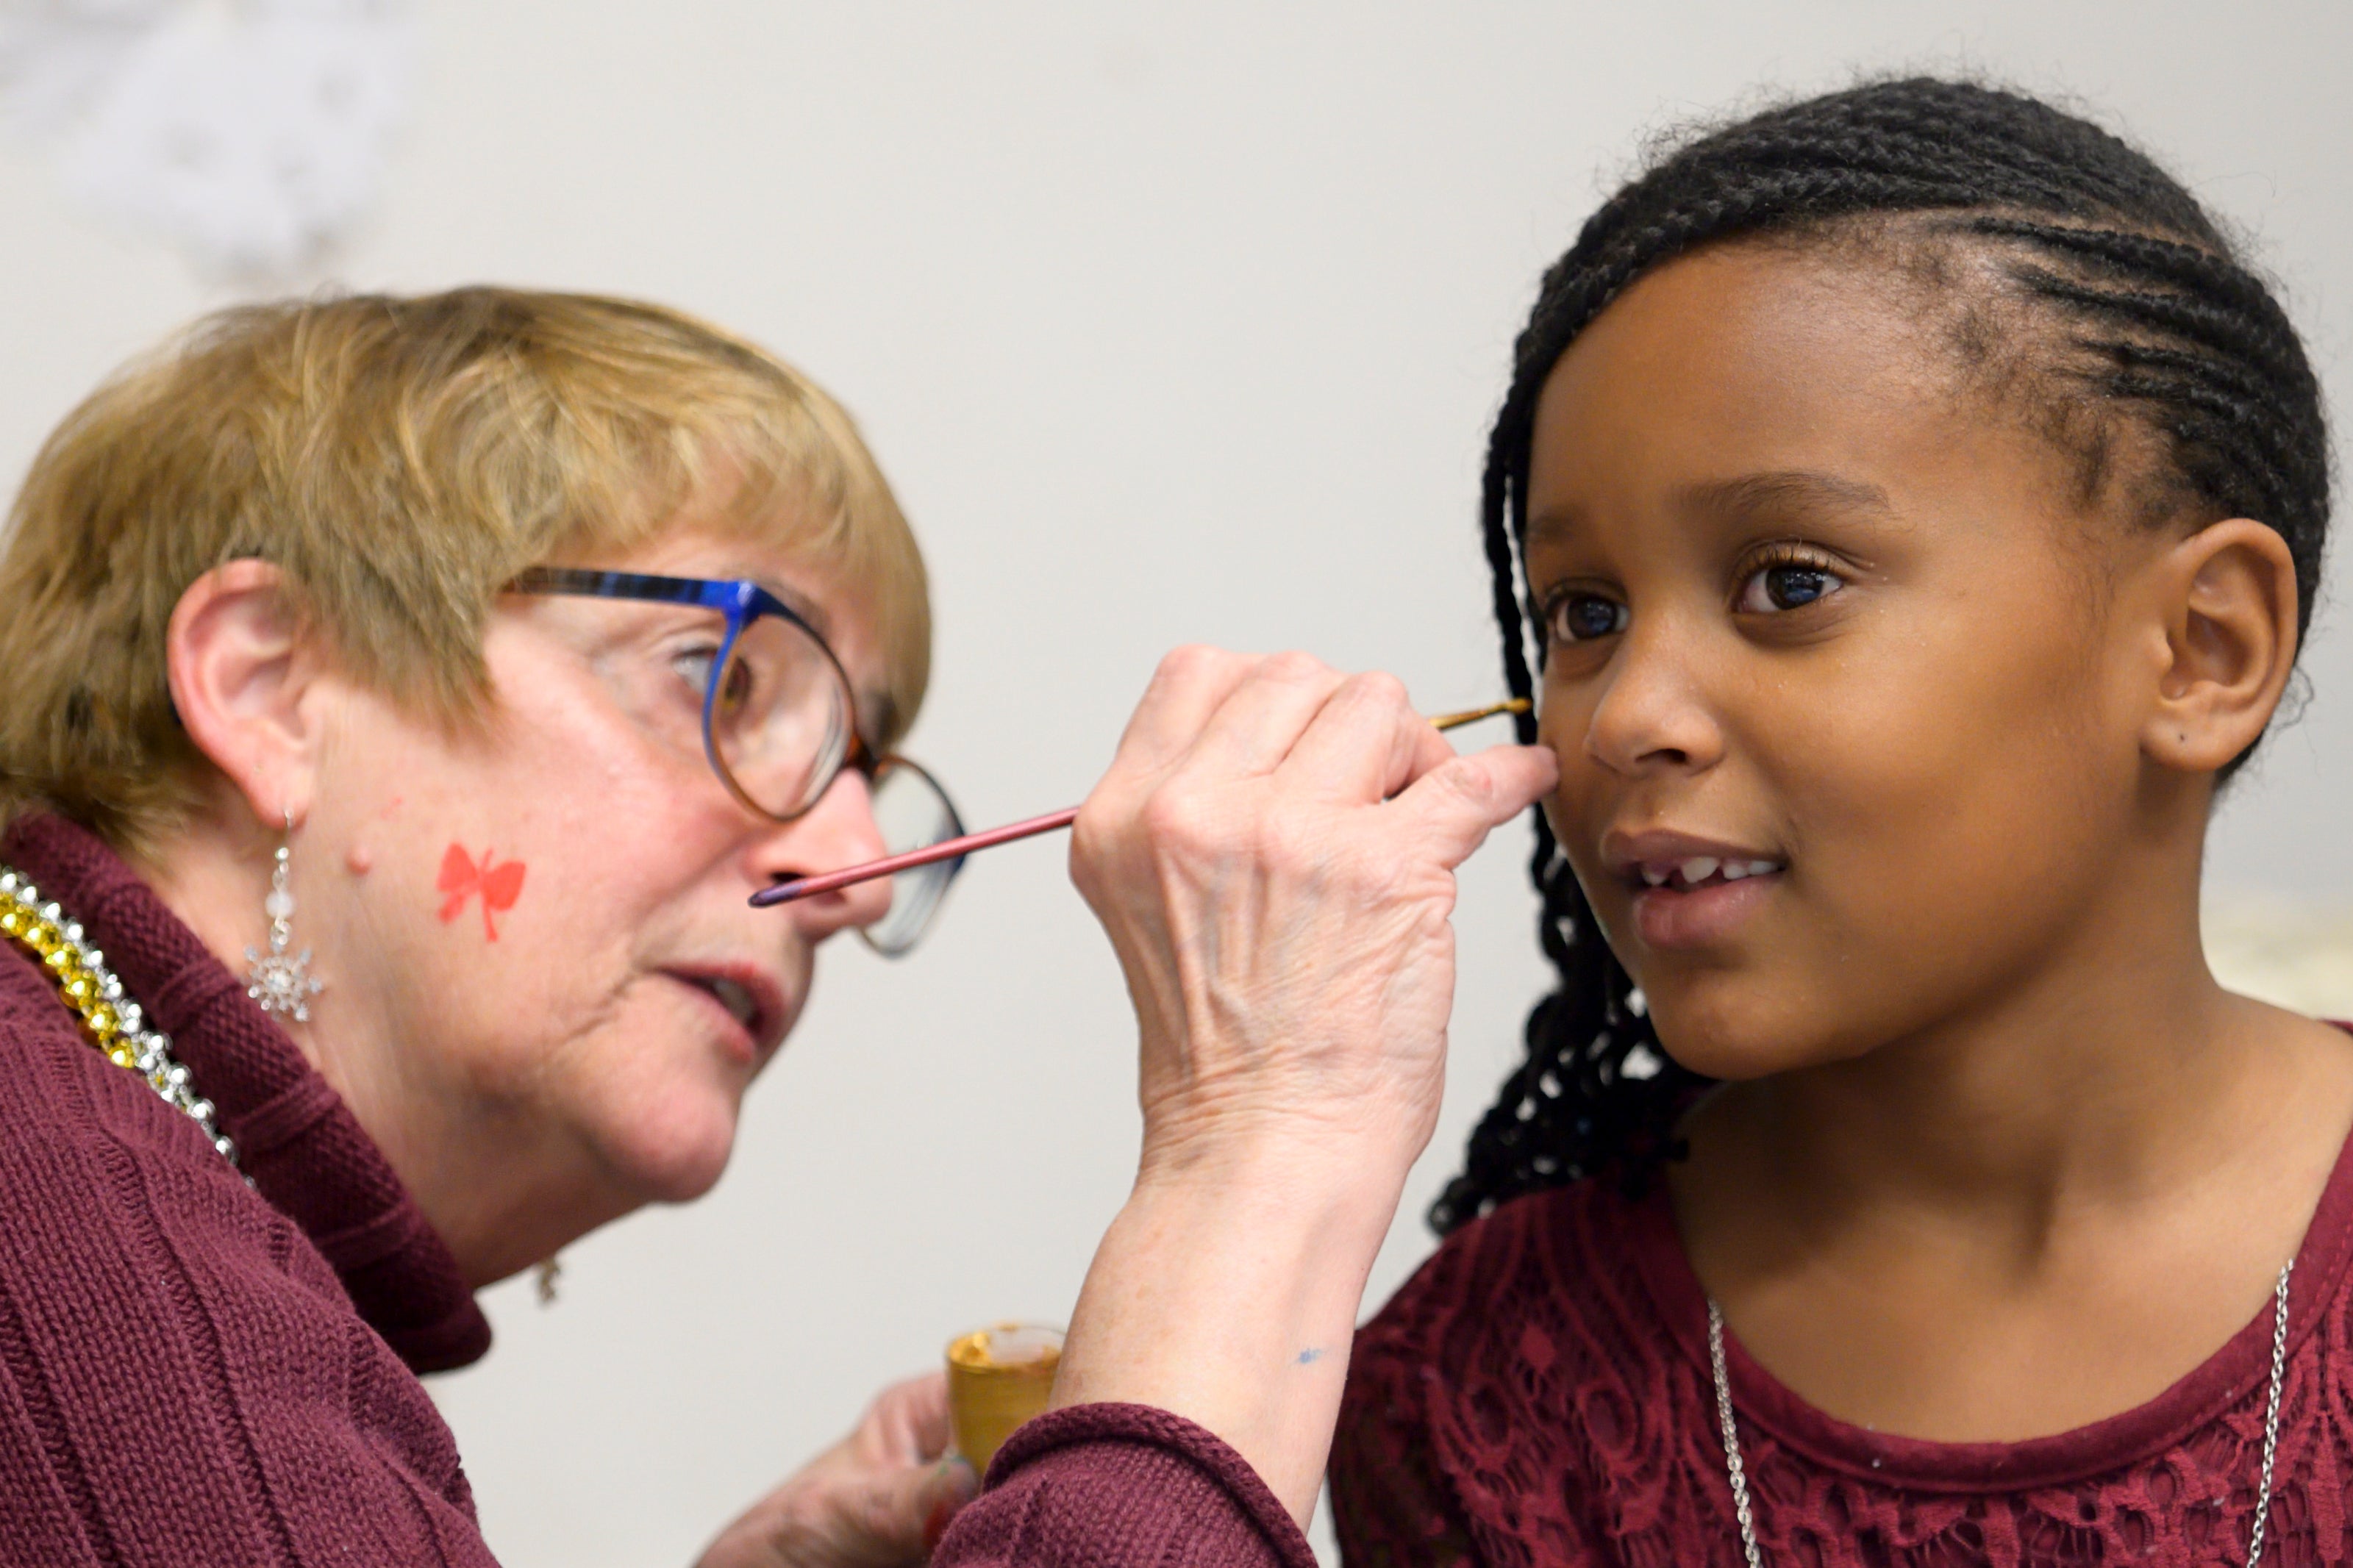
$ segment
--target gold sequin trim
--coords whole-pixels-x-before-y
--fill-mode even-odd
[[[173,1059],[169,1037],[145,1027],[142,1011],[104,963],[102,952],[86,942],[84,930],[53,901],[44,901],[33,883],[11,868],[0,865],[0,934],[35,958],[54,983],[90,1043],[116,1065],[141,1074],[161,1098],[195,1121],[218,1152],[235,1166],[237,1157],[234,1142],[218,1130],[214,1104],[195,1091],[188,1069]]]

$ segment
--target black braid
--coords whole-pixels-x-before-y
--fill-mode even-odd
[[[1915,79],[1879,82],[1779,107],[1684,142],[1607,200],[1543,279],[1537,302],[1514,345],[1513,378],[1492,431],[1480,512],[1509,690],[1534,696],[1533,612],[1521,584],[1534,412],[1542,386],[1567,347],[1634,279],[1694,248],[1739,237],[1809,237],[1847,228],[1866,237],[1899,224],[1932,243],[1975,246],[2002,259],[2015,303],[2040,330],[2018,334],[2050,404],[2091,414],[2058,423],[2096,490],[2116,428],[2127,424],[2157,439],[2154,519],[2252,517],[2279,531],[2295,558],[2302,634],[2318,592],[2329,507],[2329,447],[2316,380],[2288,317],[2191,195],[2151,160],[2094,124],[2020,94],[1967,83]],[[1526,1020],[1527,1056],[1473,1132],[1464,1165],[1430,1213],[1441,1235],[1513,1197],[1612,1168],[1637,1184],[1674,1152],[1673,1119],[1705,1080],[1666,1056],[1627,975],[1609,955],[1575,877],[1538,812],[1533,876],[1544,901],[1539,933],[1560,983]]]

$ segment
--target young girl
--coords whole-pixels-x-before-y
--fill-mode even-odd
[[[1560,987],[1529,1019],[1529,1051],[1432,1216],[1446,1244],[1359,1338],[1331,1480],[1351,1563],[1936,1564],[2341,1561],[2353,1552],[2352,1044],[2338,1030],[2222,992],[2203,964],[2197,918],[2203,837],[2217,792],[2259,742],[2288,680],[2316,590],[2328,503],[2327,437],[2315,378],[2287,318],[2187,191],[2121,141],[2033,100],[1963,84],[1883,82],[1772,110],[1683,145],[1610,199],[1545,279],[1490,447],[1484,517],[1508,673],[1561,763],[1535,865]]]

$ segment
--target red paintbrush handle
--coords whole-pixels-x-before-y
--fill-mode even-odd
[[[1075,806],[1031,819],[944,841],[926,847],[837,871],[779,882],[752,896],[754,907],[765,907],[834,890],[938,861],[959,858],[976,850],[1070,826],[1079,811]]]

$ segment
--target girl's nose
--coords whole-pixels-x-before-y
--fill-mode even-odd
[[[1586,754],[1605,768],[1629,777],[1663,770],[1702,771],[1715,764],[1723,755],[1724,735],[1671,626],[1654,629],[1648,637],[1631,629],[1603,675],[1599,693],[1588,724],[1584,745]]]

